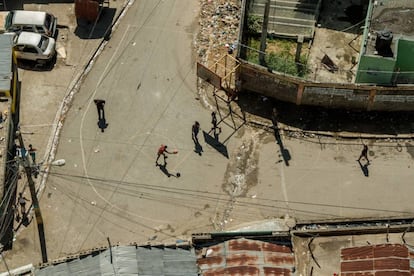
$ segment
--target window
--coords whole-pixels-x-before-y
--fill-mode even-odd
[[[50,14],[46,14],[45,20],[44,24],[45,26],[48,30],[51,29],[52,17]]]
[[[21,30],[22,28],[22,31],[26,31],[31,32],[33,31],[33,27],[31,26],[22,26]]]
[[[44,30],[42,26],[35,26],[36,32],[40,33],[44,33]]]
[[[33,53],[37,54],[38,52],[36,48],[32,46],[28,45],[27,44],[24,48],[23,52],[29,53]]]
[[[39,48],[44,52],[47,48],[49,41],[50,40],[46,37],[42,35],[38,45],[38,49]]]
[[[24,45],[16,45],[15,48],[15,50],[19,51],[23,51],[24,49]]]

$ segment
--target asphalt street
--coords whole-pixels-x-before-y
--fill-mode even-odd
[[[40,200],[45,225],[48,254],[51,260],[101,246],[106,246],[108,236],[113,244],[146,243],[168,243],[189,238],[192,233],[232,230],[262,221],[287,216],[302,220],[355,217],[406,216],[411,214],[410,197],[414,189],[411,184],[411,167],[413,162],[408,142],[402,148],[391,142],[368,141],[371,165],[364,167],[355,162],[360,153],[362,141],[312,137],[294,137],[280,132],[281,141],[277,144],[273,133],[243,122],[237,103],[232,103],[232,113],[226,105],[221,103],[218,111],[210,89],[198,92],[195,65],[194,43],[198,30],[198,2],[191,0],[142,0],[134,2],[82,84],[65,119],[55,159],[66,159],[65,167],[52,167]],[[30,263],[38,263],[41,259],[35,223],[31,223],[27,229],[23,229],[16,238],[14,250],[6,254],[6,259],[14,267]],[[167,155],[166,166],[156,166],[157,150],[162,143],[179,153]],[[202,149],[196,149],[191,137],[191,126],[197,119],[201,126],[199,138]],[[105,100],[105,123],[98,125],[98,113],[93,99]],[[216,137],[212,134],[210,113],[217,110],[221,133]],[[291,159],[284,161],[282,152]],[[45,133],[44,141],[50,139]]]

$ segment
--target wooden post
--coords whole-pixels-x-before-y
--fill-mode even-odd
[[[261,39],[260,44],[259,61],[260,65],[265,66],[266,66],[265,55],[266,48],[267,32],[268,24],[269,20],[270,0],[267,0],[266,5],[265,3],[264,17],[263,21]]]

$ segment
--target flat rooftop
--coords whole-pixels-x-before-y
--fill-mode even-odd
[[[311,237],[307,238],[295,237],[293,241],[295,250],[295,254],[299,259],[296,269],[298,275],[357,275],[344,272],[344,261],[341,262],[341,250],[348,248],[356,248],[360,247],[362,252],[365,247],[374,246],[381,247],[404,246],[408,245],[409,249],[414,237],[412,231],[405,234],[400,233],[380,234],[350,235],[323,237]],[[379,268],[381,265],[380,260],[383,259],[389,266],[396,262],[401,261],[402,257],[396,257],[391,259],[381,258],[377,261],[378,267],[376,273],[381,272]],[[353,272],[361,272],[362,266],[356,263],[353,267]],[[380,275],[410,275],[408,274],[395,274],[396,270],[390,273]],[[362,271],[363,275],[375,275],[370,271]],[[362,264],[366,264],[370,262],[374,262],[374,259],[364,261],[361,257]],[[410,266],[413,270],[413,262]]]
[[[363,32],[367,27],[366,46],[364,50],[366,55],[377,55],[375,45],[378,32],[391,31],[393,38],[391,45],[391,51],[396,52],[395,46],[398,38],[414,39],[414,1],[410,0],[391,0],[373,1],[369,10],[369,1],[338,1],[328,0],[323,2],[320,16],[311,45],[308,62],[310,70],[308,78],[316,82],[349,83],[354,83],[357,70],[357,63],[361,54],[361,48],[364,38]],[[327,56],[336,67],[334,71],[323,61]],[[360,14],[356,13],[360,10]]]
[[[366,16],[366,11],[369,5],[362,5],[360,1],[353,0],[347,1],[341,1],[328,0],[322,1],[322,5],[319,18],[311,44],[308,60],[308,64],[310,72],[307,78],[313,81],[319,82],[338,83],[352,83],[355,79],[357,68],[356,63],[358,59],[362,41],[363,28]],[[337,68],[332,71],[323,61],[326,55]]]
[[[369,19],[368,34],[366,48],[366,55],[374,55],[378,53],[375,48],[375,44],[377,33],[384,31],[390,31],[394,37],[390,48],[395,52],[396,41],[401,37],[405,38],[414,39],[414,27],[413,23],[414,13],[414,1],[410,0],[384,0],[382,1],[375,1],[372,7],[371,13],[368,13]]]

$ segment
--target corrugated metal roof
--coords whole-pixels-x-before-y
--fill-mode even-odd
[[[205,248],[197,251],[197,262],[201,271],[203,276],[224,275],[281,275],[285,276],[292,275],[295,268],[295,261],[293,252],[289,247],[272,243],[241,238],[241,239],[230,240],[216,245]]]
[[[358,247],[346,248],[341,250],[341,276],[366,275],[379,275],[383,276],[392,275],[411,275],[410,262],[410,256],[407,246],[400,244],[382,244],[380,245],[373,245]]]
[[[9,91],[10,89],[11,82],[12,76],[12,54],[13,42],[13,38],[11,35],[1,34],[0,37],[0,91]]]
[[[73,260],[55,265],[50,265],[36,270],[34,275],[44,276],[89,275],[146,275],[144,276],[154,275],[183,276],[181,275],[198,276],[198,269],[194,249],[155,247],[118,246],[112,248],[112,264],[111,261],[111,251],[107,249],[101,252],[80,257]]]

